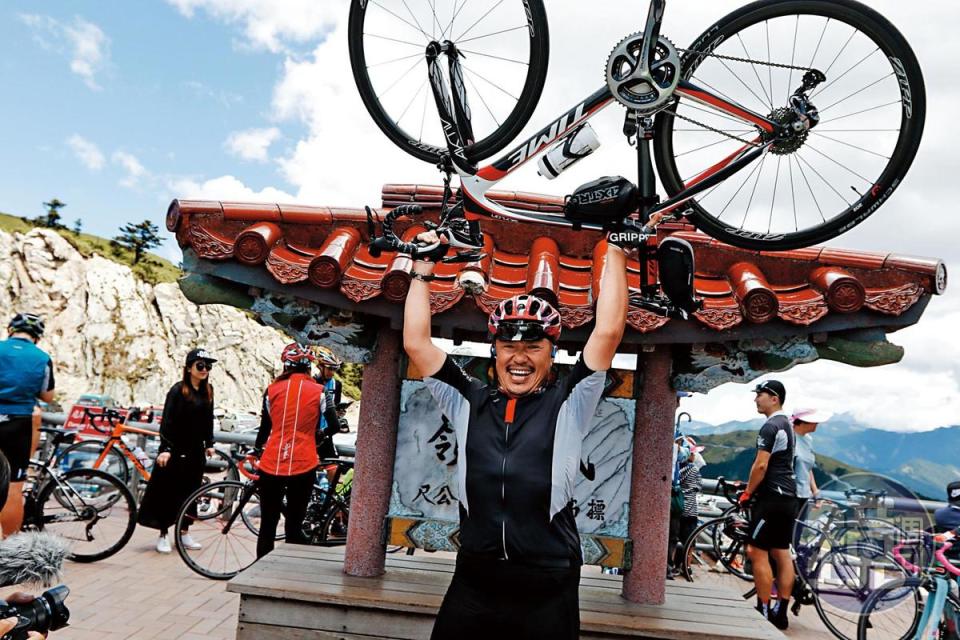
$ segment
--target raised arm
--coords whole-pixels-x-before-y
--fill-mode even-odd
[[[429,299],[429,284],[417,278],[417,275],[432,277],[434,264],[424,261],[416,261],[413,268],[414,275],[406,298],[404,310],[403,338],[404,350],[421,375],[428,377],[438,372],[445,361],[446,354],[431,341],[431,315]],[[417,237],[426,239],[434,232],[427,232]]]
[[[605,261],[595,313],[595,325],[583,350],[583,363],[593,371],[604,371],[610,368],[614,356],[623,336],[626,323],[628,300],[628,292],[626,274],[626,256],[623,250],[616,245],[608,244],[605,256]]]

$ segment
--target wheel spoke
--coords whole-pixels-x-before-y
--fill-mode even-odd
[[[404,73],[394,80],[394,82],[385,89],[379,96],[381,99],[386,96],[389,92],[418,66],[419,66],[421,62],[420,60],[416,60]]]
[[[773,102],[767,91],[767,89],[763,84],[755,63],[751,62],[750,65],[766,98],[765,104],[770,106],[771,111],[773,108]],[[753,58],[747,49],[739,33],[738,32],[737,37],[744,52],[747,59],[753,59]]]
[[[873,186],[874,181],[863,176],[859,173],[851,169],[830,156],[824,153],[809,143],[805,145],[805,146],[838,166],[844,169],[853,175],[859,178],[869,185]]]
[[[782,156],[778,156],[777,161],[777,166],[772,195],[771,200],[770,210],[768,218],[768,224],[767,233],[771,233],[772,224],[772,220],[780,174]]]
[[[809,192],[821,216],[822,221],[826,223],[826,219],[823,213],[823,210],[819,203],[819,201],[813,191],[809,181],[803,168],[798,159],[797,161],[797,166],[800,171]]]
[[[833,79],[827,84],[821,88],[818,89],[814,94],[810,96],[811,100],[824,92],[832,85],[855,69],[864,62],[881,50],[877,47],[840,75]]]
[[[386,36],[370,33],[363,33],[364,37],[368,37],[390,41],[408,45],[418,47],[416,48],[421,49],[425,46],[421,43],[417,43]]]
[[[369,70],[378,67],[413,58],[418,58],[424,54],[418,52],[414,54],[403,56],[365,66]]]
[[[720,140],[706,144],[702,146],[680,153],[676,154],[677,158],[685,156],[696,152],[705,149],[721,144],[725,142],[737,142],[729,138],[724,137],[720,139]]]
[[[831,108],[863,92],[885,80],[895,75],[892,71],[890,73],[850,94],[844,98],[833,103],[824,108],[820,109],[820,114]]]
[[[830,64],[823,72],[825,74],[829,73],[833,66],[842,54],[854,37],[858,31],[858,30],[854,28],[849,37]]]
[[[481,74],[469,68],[464,64],[462,67],[464,71],[473,75],[487,83],[501,92],[519,102],[519,98],[501,87]]]
[[[830,182],[826,180],[820,172],[805,158],[800,154],[796,155],[800,161],[807,165],[808,168],[812,171],[842,200],[849,206],[853,204],[847,200]]]
[[[831,118],[830,121],[833,122],[850,117],[862,114],[867,112],[894,105],[901,105],[901,100],[899,99],[894,101],[865,109],[834,118]]]
[[[456,44],[461,44],[494,36],[518,30],[525,30],[529,28],[527,24],[519,25],[520,26],[500,30],[490,33],[465,39],[458,40]]]
[[[832,19],[828,17],[825,22],[815,49],[811,57],[810,63],[806,66],[809,68],[814,68],[814,62],[822,44],[826,31]]]
[[[741,222],[741,230],[748,216],[751,205],[755,195],[760,178],[762,174],[762,169],[765,164],[765,160],[767,159],[767,155],[764,155],[761,160],[758,172],[746,207],[745,207],[743,220]]]
[[[452,34],[455,21],[469,0],[464,0],[463,4],[458,7],[457,8],[458,0],[455,0],[454,5],[454,10],[451,19],[446,28],[442,31],[441,38],[445,38],[448,32]]]
[[[376,0],[370,0],[370,4],[378,7],[410,27],[424,35],[428,40],[432,40],[431,36],[426,33],[423,29],[418,27],[391,10],[385,7]]]
[[[498,127],[501,127],[501,122],[497,119],[492,110],[475,84],[471,78],[467,77],[467,80],[470,84],[474,91],[478,96],[481,102],[484,106],[487,111]]]
[[[426,78],[424,81],[403,110],[398,118],[393,121],[399,126],[399,121],[403,119],[404,116],[420,94],[423,90],[427,83]]]
[[[472,24],[462,33],[458,37],[454,39],[454,42],[461,42],[466,35],[471,32],[473,28],[488,16],[502,4],[504,0],[499,0],[496,4]]]
[[[416,17],[411,10],[406,0],[401,0],[406,8],[408,13],[413,20],[419,30],[426,35],[426,33]]]
[[[789,74],[788,78],[787,87],[788,94],[787,97],[787,101],[789,100],[792,84],[792,76],[794,69],[791,67],[795,66],[797,37],[798,35],[800,15],[797,15],[796,18],[793,41]]]
[[[793,213],[795,224],[795,231],[799,231],[799,225],[798,220],[795,189],[793,169],[793,160],[792,156],[788,156],[788,167],[790,179],[791,195]]]
[[[461,49],[459,50],[469,54],[481,56],[518,64],[526,66],[529,66],[529,62],[525,61],[488,54],[465,49]]]
[[[828,136],[822,134],[816,131],[812,131],[813,134],[819,137],[859,150],[886,160],[890,160],[891,156],[886,156],[866,148],[856,145]]]

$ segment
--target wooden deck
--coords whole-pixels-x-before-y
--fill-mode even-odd
[[[231,581],[226,590],[241,594],[237,639],[289,640],[389,638],[409,640],[429,638],[434,618],[452,576],[454,559],[430,554],[387,558],[387,574],[378,578],[355,578],[342,573],[343,549],[280,545],[274,552]],[[738,592],[719,586],[669,582],[665,606],[640,605],[624,601],[620,595],[621,579],[585,567],[580,588],[581,612],[581,639],[643,638],[689,639],[781,639],[785,637],[757,614]]]

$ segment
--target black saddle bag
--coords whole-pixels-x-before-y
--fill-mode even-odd
[[[636,210],[639,198],[637,186],[622,176],[607,176],[582,185],[571,195],[567,197],[564,209],[564,217],[572,222],[599,225],[607,227],[614,226]]]

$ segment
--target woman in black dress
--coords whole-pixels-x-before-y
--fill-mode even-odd
[[[155,549],[161,553],[171,553],[171,546],[168,534],[169,527],[174,524],[180,509],[191,493],[201,486],[206,457],[213,454],[213,389],[208,380],[210,370],[215,360],[205,349],[199,348],[188,352],[183,372],[183,378],[170,389],[165,401],[160,432],[161,442],[155,466],[141,503],[138,518],[140,525],[161,530]],[[195,550],[202,547],[188,535],[181,535],[181,541],[187,549]]]

